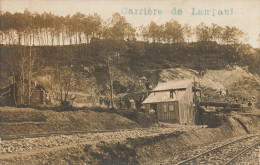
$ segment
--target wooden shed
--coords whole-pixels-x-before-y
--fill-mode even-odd
[[[145,110],[146,114],[149,114],[149,110],[153,109],[155,112],[155,116],[157,117],[158,121],[174,123],[187,124],[195,124],[195,113],[193,105],[193,93],[192,89],[193,85],[192,80],[179,80],[177,81],[170,81],[166,83],[161,83],[151,91],[150,95],[143,101],[143,105],[145,106]]]
[[[28,85],[28,81],[26,80],[24,85],[23,87],[20,81],[9,85],[7,87],[0,89],[0,105],[3,106],[12,106],[29,105],[29,100]],[[49,100],[48,99],[48,93],[46,89],[42,86],[34,82],[31,82],[31,90],[30,105],[36,106],[39,105],[43,104],[47,104]],[[22,92],[22,88],[24,88],[24,97],[22,93]]]

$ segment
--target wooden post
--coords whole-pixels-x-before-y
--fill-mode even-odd
[[[196,90],[194,90],[194,92],[195,104],[197,107],[197,101]],[[196,85],[195,76],[194,79],[194,89],[196,89]]]
[[[114,109],[113,93],[113,81],[110,68],[109,62],[107,61],[108,70],[109,74],[110,84],[110,90],[111,104],[112,109]]]
[[[32,67],[31,69],[32,65],[32,61],[31,52],[31,47],[30,45],[29,59],[29,63],[28,78],[28,105],[32,104],[31,103],[31,71]]]

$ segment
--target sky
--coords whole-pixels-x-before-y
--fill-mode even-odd
[[[146,25],[152,21],[154,21],[159,24],[164,23],[169,20],[174,19],[184,25],[186,23],[193,27],[203,22],[208,25],[214,23],[223,26],[235,26],[247,33],[249,38],[248,43],[255,47],[260,47],[260,44],[257,40],[260,33],[260,0],[165,0],[163,1],[153,0],[82,0],[0,0],[0,8],[3,12],[8,11],[12,13],[17,12],[22,12],[26,9],[40,13],[47,12],[51,12],[57,15],[65,16],[68,14],[73,14],[77,12],[88,14],[98,13],[103,19],[107,19],[111,17],[113,13],[117,12],[124,16],[129,23],[136,27],[142,25]],[[202,14],[198,15],[198,10],[202,10]],[[205,15],[205,10],[207,10],[208,15]],[[146,15],[144,14],[146,10]]]

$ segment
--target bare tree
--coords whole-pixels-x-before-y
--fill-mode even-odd
[[[6,59],[6,61],[9,67],[13,78],[13,82],[12,83],[18,87],[16,89],[14,86],[14,90],[19,90],[14,92],[16,93],[17,91],[18,95],[17,98],[12,98],[16,101],[18,101],[17,99],[19,98],[19,104],[24,105],[30,105],[31,103],[31,98],[33,93],[36,86],[36,83],[32,83],[33,78],[35,78],[43,67],[43,65],[39,63],[39,57],[36,53],[36,50],[29,47],[29,51],[27,47],[18,47],[17,50],[17,54],[10,56]]]
[[[114,98],[113,92],[114,94],[113,87],[113,75],[112,74],[110,65],[108,60],[106,61],[108,69],[109,83],[110,87],[109,85],[110,89],[110,97],[112,109],[114,109],[114,103],[113,96]]]
[[[77,93],[81,91],[82,87],[82,74],[79,69],[78,71],[76,67],[77,66],[71,65],[70,66],[64,65],[56,65],[54,70],[51,75],[51,91],[55,101],[59,103],[61,107],[66,108],[68,108],[72,106],[76,97],[77,97]]]

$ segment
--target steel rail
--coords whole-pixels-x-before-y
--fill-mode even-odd
[[[260,142],[258,142],[254,144],[240,152],[232,158],[227,162],[222,165],[226,165],[230,164],[236,159],[247,151],[251,149],[260,144]]]
[[[78,131],[62,132],[50,132],[46,133],[30,134],[24,134],[8,135],[0,135],[1,140],[11,140],[27,138],[31,138],[44,137],[48,137],[54,135],[67,135],[82,134],[99,133],[113,132],[122,131],[139,130],[145,129],[143,128],[137,128],[135,129],[122,129],[106,130],[101,130],[85,131]]]
[[[187,163],[191,162],[204,155],[211,152],[216,150],[219,149],[220,149],[231,144],[244,140],[248,139],[253,137],[260,136],[260,134],[255,134],[257,135],[254,135],[243,138],[232,141],[220,146],[214,148],[204,152],[200,154],[185,160],[181,162],[177,163],[177,165],[183,165]]]

